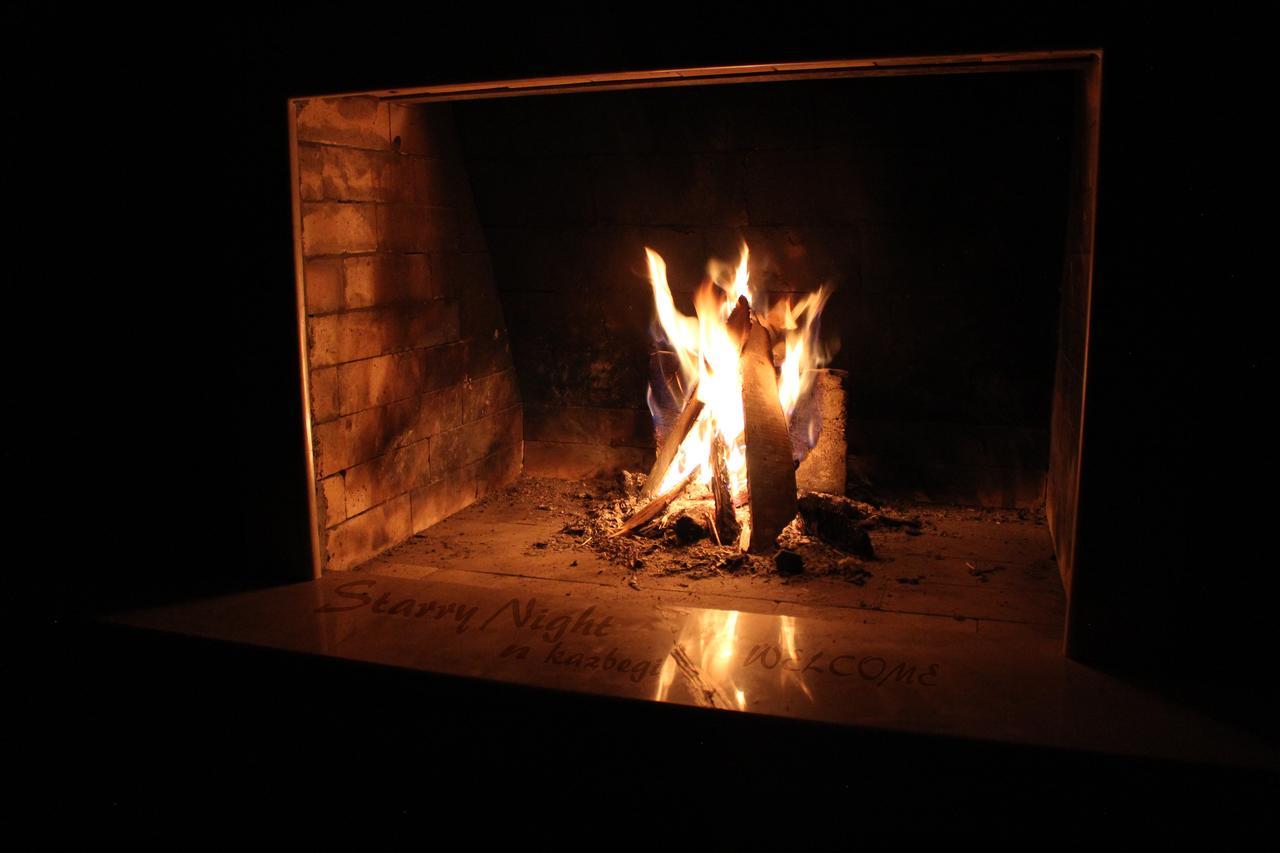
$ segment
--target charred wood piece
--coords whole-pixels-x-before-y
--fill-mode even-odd
[[[639,497],[642,501],[651,499],[660,487],[665,476],[680,447],[701,414],[705,404],[697,397],[698,385],[696,380],[690,387],[684,406],[671,429],[664,438],[656,453],[655,461],[640,493]]]
[[[668,505],[684,491],[692,480],[698,469],[694,468],[672,489],[652,500],[634,514],[617,530],[610,534],[608,538],[614,538],[633,532],[659,516]]]
[[[844,552],[868,559],[874,557],[874,550],[863,523],[867,517],[865,512],[854,503],[839,497],[810,492],[799,499],[798,508],[806,530],[831,545]]]
[[[788,550],[779,550],[775,556],[775,567],[779,574],[786,576],[793,576],[803,573],[804,569],[804,562],[802,557],[798,553]]]
[[[721,436],[717,434],[713,438],[711,449],[712,477],[710,488],[714,502],[713,528],[720,544],[735,546],[740,535],[740,526],[737,520],[730,489],[726,458],[727,448]]]

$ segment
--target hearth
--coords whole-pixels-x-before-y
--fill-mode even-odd
[[[823,619],[858,620],[870,614],[1018,624],[1061,634],[1072,583],[1091,275],[1100,53],[1081,51],[701,69],[429,87],[298,99],[291,103],[297,268],[317,570],[474,584],[545,598],[588,587],[736,614],[819,612]],[[715,656],[733,629],[723,621],[676,644],[683,654]],[[719,704],[745,707],[727,681],[716,685]],[[668,689],[679,658],[653,665]],[[782,659],[798,660],[798,649],[781,636]]]

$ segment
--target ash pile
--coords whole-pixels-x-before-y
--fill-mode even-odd
[[[796,503],[798,511],[791,521],[763,547],[743,548],[750,532],[727,530],[724,512],[717,517],[717,503],[711,487],[689,481],[655,499],[645,496],[645,474],[624,471],[605,495],[585,495],[583,511],[567,522],[548,544],[565,551],[586,547],[626,570],[667,575],[680,574],[695,579],[733,574],[775,574],[788,581],[814,577],[834,577],[860,586],[873,576],[874,564],[883,560],[876,552],[874,538],[877,531],[893,530],[918,535],[925,523],[918,517],[905,517],[880,504],[814,491],[800,491]]]

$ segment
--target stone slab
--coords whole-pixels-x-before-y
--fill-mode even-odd
[[[671,605],[582,584],[555,595],[492,577],[484,585],[441,581],[441,571],[420,580],[363,573],[327,575],[316,581],[116,616],[113,621],[135,627],[376,664],[554,689],[703,707],[714,713],[753,713],[899,731],[1108,752],[1251,765],[1265,762],[1268,751],[1245,736],[1105,675],[1065,660],[1054,634],[1032,626],[1005,625],[989,632],[956,626],[934,632],[922,620],[834,619]]]

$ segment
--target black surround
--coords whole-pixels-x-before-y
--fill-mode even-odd
[[[128,417],[99,418],[92,440],[130,467],[108,466],[112,485],[75,494],[76,541],[127,560],[66,559],[52,569],[54,592],[32,598],[49,640],[43,723],[58,725],[28,784],[55,805],[146,818],[164,803],[201,811],[239,791],[241,803],[298,821],[294,805],[314,807],[316,778],[408,772],[443,754],[526,778],[530,762],[547,768],[539,800],[549,802],[555,782],[575,782],[570,793],[617,793],[638,815],[636,764],[610,750],[603,766],[628,784],[584,787],[581,765],[603,757],[600,744],[639,732],[630,753],[646,756],[676,733],[687,754],[712,761],[741,754],[742,726],[771,745],[746,779],[793,801],[800,769],[844,782],[815,788],[820,805],[845,809],[849,765],[891,784],[859,786],[857,802],[893,815],[893,826],[950,825],[978,809],[985,829],[998,809],[971,805],[975,790],[1031,819],[1111,816],[1179,821],[1230,813],[1216,828],[1272,819],[1273,781],[1143,764],[876,737],[835,747],[825,726],[768,733],[748,717],[704,731],[700,715],[675,710],[661,721],[615,702],[566,714],[564,697],[550,696],[522,721],[478,714],[473,684],[388,685],[398,675],[132,636],[105,636],[82,617],[104,606],[160,601],[300,579],[310,574],[294,299],[285,103],[287,97],[438,81],[494,79],[600,70],[837,57],[1076,47],[1104,49],[1102,168],[1087,453],[1093,461],[1080,533],[1082,552],[1125,569],[1089,593],[1087,658],[1226,716],[1274,732],[1269,603],[1274,574],[1256,537],[1269,526],[1256,496],[1258,461],[1271,440],[1260,354],[1270,340],[1271,315],[1256,308],[1249,244],[1240,222],[1259,186],[1245,123],[1259,108],[1232,55],[1248,21],[1225,33],[1209,13],[1182,27],[1152,11],[1064,4],[1032,12],[993,8],[787,15],[764,26],[739,14],[618,16],[612,8],[565,19],[455,20],[437,10],[396,11],[396,25],[358,29],[328,15],[208,19],[195,34],[156,40],[153,21],[50,20],[30,11],[13,12],[12,24],[41,54],[13,76],[30,136],[90,146],[128,182],[85,209],[97,216],[76,282],[102,282],[103,262],[138,244],[139,222],[154,236],[154,263],[131,264],[128,289],[94,288],[74,317],[42,287],[21,288],[13,310],[32,334],[11,337],[25,361],[64,331],[79,341],[72,364],[42,364],[17,376],[12,399],[38,402],[23,440],[8,443],[13,500],[42,507],[43,543],[66,542],[67,512],[52,509],[85,467],[85,413],[128,412]],[[66,258],[67,197],[84,191],[83,171],[60,162],[16,176],[41,226],[12,268],[22,281],[49,282],[49,260]],[[469,774],[458,787],[422,772],[400,797],[368,797],[383,812],[438,815],[441,797],[472,796],[493,774]],[[120,381],[66,384],[86,371],[84,352],[103,354]],[[338,740],[344,759],[312,748],[358,717],[376,721]],[[66,135],[69,100],[54,93],[75,94],[84,137]],[[203,748],[178,763],[172,745],[198,732]],[[389,708],[435,707],[435,714],[370,714],[383,700]],[[486,710],[513,702],[507,692],[478,697]],[[109,712],[88,720],[82,710],[110,695]],[[447,723],[446,751],[422,733]],[[796,756],[835,756],[819,767]],[[649,778],[669,785],[665,764]],[[317,697],[341,697],[320,713]],[[128,513],[149,498],[144,518]],[[59,448],[52,468],[41,451]]]

